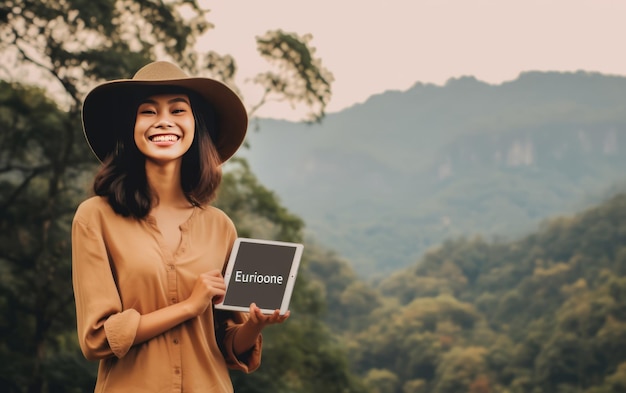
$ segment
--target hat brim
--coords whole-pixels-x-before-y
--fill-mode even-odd
[[[89,92],[84,101],[82,117],[85,136],[90,147],[98,159],[102,162],[115,148],[119,133],[128,129],[135,115],[133,105],[136,92],[142,88],[165,86],[181,87],[195,92],[214,108],[216,117],[216,129],[214,144],[223,163],[233,156],[244,141],[248,125],[248,119],[246,110],[241,100],[231,89],[221,82],[212,79],[191,77],[182,79],[152,80],[123,79],[102,83]]]

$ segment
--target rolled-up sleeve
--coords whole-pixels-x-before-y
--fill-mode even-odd
[[[262,336],[260,333],[252,348],[243,354],[236,356],[234,349],[234,338],[237,331],[248,318],[247,314],[232,311],[216,310],[215,315],[217,326],[217,333],[218,343],[229,368],[242,371],[246,373],[250,373],[256,370],[260,366],[262,350]]]
[[[108,343],[114,355],[120,358],[127,354],[134,341],[141,316],[135,309],[130,309],[119,313],[112,315],[105,321],[104,326]]]
[[[82,216],[80,206],[73,220],[72,229],[72,279],[76,306],[77,330],[80,347],[85,357],[90,360],[100,359],[113,356],[121,357],[125,355],[132,345],[139,324],[140,316],[138,312],[132,309],[123,310],[121,301],[102,235],[97,229],[97,225],[90,225],[88,218]]]

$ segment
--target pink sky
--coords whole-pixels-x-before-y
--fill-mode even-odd
[[[234,55],[239,67],[239,83],[248,102],[253,101],[258,91],[244,80],[265,67],[256,54],[254,37],[274,29],[301,34],[310,33],[314,36],[311,44],[335,78],[332,99],[327,109],[332,113],[364,100],[370,96],[388,90],[406,90],[417,82],[443,84],[450,78],[471,75],[485,82],[498,83],[517,78],[520,72],[534,70],[572,71],[583,70],[626,76],[626,1],[620,0],[377,0],[322,0],[310,1],[288,0],[199,0],[210,9],[209,19],[215,26],[201,42],[202,47]],[[297,114],[286,105],[273,105],[258,113],[264,117],[296,118]]]

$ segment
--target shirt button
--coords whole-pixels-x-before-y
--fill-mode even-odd
[[[171,298],[171,302],[173,303],[177,303],[177,298]]]
[[[176,367],[174,370],[175,374],[180,374],[180,368]]]
[[[179,342],[179,341],[176,337],[174,340],[173,338],[173,343],[176,344],[180,343]]]
[[[171,264],[169,265],[168,266],[169,270],[174,270],[175,268],[175,266]]]

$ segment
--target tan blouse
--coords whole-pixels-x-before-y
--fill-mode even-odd
[[[221,211],[213,207],[195,208],[189,219],[180,227],[182,235],[180,246],[174,254],[166,247],[153,217],[142,219],[127,218],[116,214],[104,198],[94,197],[83,202],[76,211],[72,229],[72,273],[76,305],[78,338],[84,355],[87,359],[100,361],[95,392],[234,392],[227,368],[250,372],[259,367],[261,355],[261,337],[246,356],[236,358],[233,348],[233,338],[236,331],[247,318],[247,314],[209,309],[204,313],[146,342],[132,346],[140,316],[183,300],[190,295],[197,277],[200,273],[215,269],[223,269],[237,235],[232,221]]]

